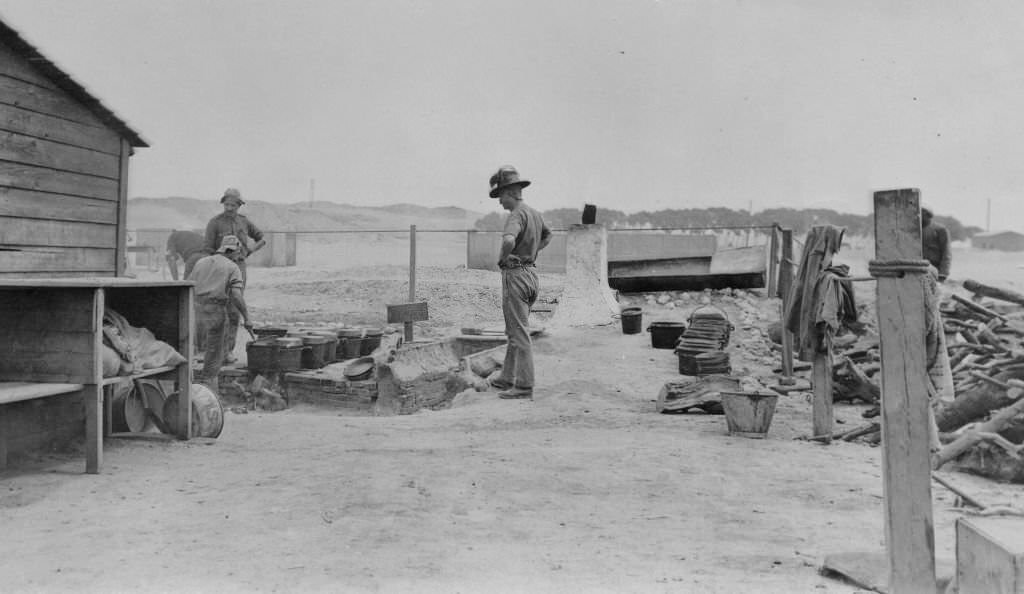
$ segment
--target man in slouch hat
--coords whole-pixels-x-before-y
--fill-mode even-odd
[[[513,166],[503,166],[490,177],[490,197],[498,199],[500,205],[509,212],[503,230],[499,261],[502,279],[502,307],[508,340],[505,359],[499,376],[491,380],[491,385],[500,390],[499,397],[505,399],[532,399],[535,377],[528,319],[531,307],[536,301],[539,291],[539,283],[535,268],[535,261],[540,250],[547,246],[551,238],[551,232],[538,212],[527,205],[522,198],[522,189],[530,185],[530,181],[521,178]]]

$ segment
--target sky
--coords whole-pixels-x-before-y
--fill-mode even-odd
[[[501,209],[487,194],[489,176],[501,165],[512,164],[533,184],[523,196],[535,208],[582,208],[584,203],[630,212],[675,208],[826,208],[857,214],[871,213],[873,191],[915,187],[933,211],[988,230],[1024,229],[1024,2],[1005,0],[971,3],[958,0],[771,0],[516,0],[3,0],[0,17],[149,141],[131,160],[130,197],[183,196],[216,200],[227,186],[239,187],[246,199],[285,203],[321,200],[359,205],[413,204],[460,207],[481,212]]]

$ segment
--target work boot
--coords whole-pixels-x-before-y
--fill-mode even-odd
[[[498,393],[499,398],[504,399],[532,399],[533,395],[533,391],[532,388],[520,388],[515,387],[502,391]]]
[[[500,390],[505,390],[509,389],[513,387],[512,383],[502,379],[499,377],[495,377],[488,380],[489,385],[493,388]]]

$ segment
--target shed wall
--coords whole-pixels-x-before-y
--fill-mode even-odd
[[[0,42],[0,277],[93,276],[118,276],[124,251],[123,228],[127,157],[132,149],[118,133],[108,127],[83,105],[55,85],[9,47]]]

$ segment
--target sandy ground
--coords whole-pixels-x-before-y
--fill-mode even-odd
[[[399,417],[352,416],[310,407],[227,415],[220,439],[182,442],[143,439],[106,441],[104,474],[84,475],[80,453],[27,460],[0,475],[0,523],[8,537],[0,540],[0,588],[5,592],[800,592],[847,593],[857,588],[817,573],[825,554],[884,551],[881,449],[851,442],[823,446],[793,438],[810,434],[810,405],[805,393],[782,396],[766,440],[729,436],[722,415],[657,415],[653,404],[660,386],[680,377],[672,351],[651,348],[650,334],[624,335],[616,324],[550,332],[535,343],[538,385],[534,401],[501,401],[492,392],[473,395],[454,408]],[[266,321],[374,321],[380,303],[403,299],[405,273],[395,261],[374,268],[305,266],[297,269],[253,270],[249,296],[255,319]],[[424,336],[445,334],[468,324],[500,324],[498,275],[442,266],[420,270],[419,286],[430,300],[432,321],[421,329]],[[748,381],[768,382],[777,359],[762,331],[778,315],[779,303],[756,292],[711,296],[736,324],[731,351],[734,370]],[[954,496],[937,485],[933,488],[937,557],[953,560]],[[701,296],[686,293],[661,306],[640,295],[623,296],[623,302],[645,304],[644,321],[685,319]],[[1021,504],[1021,488],[955,473],[955,482],[987,502]],[[987,265],[1012,288],[1024,271],[982,254],[973,269],[967,253],[958,255],[959,267],[980,273]],[[838,429],[854,427],[866,405],[836,404]],[[543,299],[557,299],[558,277],[544,277]]]

